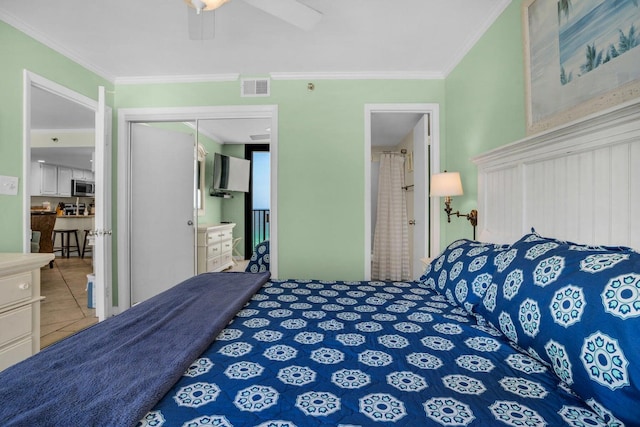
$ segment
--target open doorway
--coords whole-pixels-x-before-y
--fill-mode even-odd
[[[372,274],[373,247],[376,219],[376,194],[378,162],[381,154],[387,151],[389,155],[401,158],[404,184],[400,187],[406,200],[406,227],[408,234],[407,238],[410,278],[417,278],[424,269],[424,264],[431,254],[438,251],[439,238],[437,209],[433,209],[428,194],[428,178],[439,168],[439,137],[438,124],[439,110],[437,104],[378,104],[365,106],[365,277],[371,280]]]
[[[105,172],[110,178],[110,167],[104,165],[110,160],[109,127],[106,120],[107,110],[104,104],[104,90],[100,87],[97,102],[35,74],[24,71],[24,98],[25,108],[23,134],[24,171],[23,175],[25,252],[54,252],[57,258],[41,276],[41,292],[46,298],[41,305],[40,328],[43,347],[74,333],[106,317],[108,312],[105,307],[110,306],[111,270],[110,257],[105,257],[105,243],[111,232],[105,229],[106,207],[104,200],[110,196],[109,183],[105,184]],[[93,239],[96,229],[101,229],[100,239]],[[90,280],[93,286],[89,294],[87,285]],[[87,190],[99,187],[98,193]],[[63,235],[68,246],[61,244]]]
[[[251,160],[251,171],[250,190],[245,196],[245,241],[243,253],[245,259],[249,259],[253,251],[259,244],[269,240],[270,234],[270,218],[271,214],[270,193],[271,186],[270,181],[271,172],[270,167],[271,162],[270,157],[270,148],[269,144],[247,144],[245,147],[245,159]]]

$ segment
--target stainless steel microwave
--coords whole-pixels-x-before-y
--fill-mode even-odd
[[[76,180],[72,180],[72,187],[71,192],[73,197],[94,197],[95,193],[95,183],[92,181]]]

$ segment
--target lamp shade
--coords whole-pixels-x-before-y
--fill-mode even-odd
[[[463,191],[459,172],[445,172],[432,175],[430,183],[430,196],[456,196],[463,195]]]

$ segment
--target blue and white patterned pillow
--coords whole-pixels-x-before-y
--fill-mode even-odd
[[[442,253],[429,264],[419,281],[441,294],[445,295],[451,303],[461,306],[469,313],[475,314],[475,308],[482,300],[492,280],[495,260],[498,255],[509,248],[509,246],[478,242],[465,239],[461,239],[450,244]]]
[[[628,248],[585,246],[542,237],[533,233],[525,236],[496,257],[496,270],[491,284],[478,311],[483,317],[501,330],[513,343],[552,367],[558,377],[571,387],[573,391],[595,408],[607,408],[613,415],[629,425],[635,425],[640,419],[640,296],[640,254]]]
[[[246,268],[245,267],[245,272],[255,273],[259,273],[264,272],[269,270],[270,266],[270,247],[269,240],[265,240],[256,246],[248,264]]]

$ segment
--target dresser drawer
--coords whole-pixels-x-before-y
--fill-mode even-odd
[[[212,231],[207,233],[207,245],[218,244],[221,240],[220,234],[222,234],[218,231]]]
[[[30,273],[22,273],[6,277],[0,278],[0,307],[12,304],[24,300],[29,300],[32,296],[32,274]]]
[[[232,255],[229,251],[229,253],[223,253],[223,254],[220,258],[220,265],[228,264],[229,263],[233,263],[232,259]]]
[[[31,356],[33,353],[32,347],[33,345],[31,336],[9,346],[0,349],[0,370],[3,370]]]
[[[219,268],[221,264],[221,260],[220,257],[214,257],[216,258],[211,258],[207,260],[207,271],[214,271]]]
[[[218,233],[221,241],[224,240],[232,239],[233,237],[233,231],[232,229],[228,229],[226,230],[221,231]]]
[[[221,248],[220,244],[215,244],[207,247],[207,258],[217,257],[220,256],[221,252]]]
[[[0,346],[1,346],[22,336],[30,334],[32,331],[32,305],[28,303],[28,305],[0,314]]]

